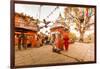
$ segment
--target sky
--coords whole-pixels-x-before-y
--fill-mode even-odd
[[[15,4],[15,12],[19,12],[22,13],[22,12],[27,15],[33,16],[33,18],[39,18],[41,20],[45,19],[49,21],[55,21],[58,17],[61,12],[62,16],[64,15],[62,14],[64,11],[64,7],[60,7],[54,11],[52,15],[50,15],[47,19],[47,16],[58,6],[53,6],[43,5],[39,6],[41,5],[37,5],[23,4]],[[39,17],[39,15],[40,15],[40,16]]]

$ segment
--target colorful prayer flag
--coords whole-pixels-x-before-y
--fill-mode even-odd
[[[82,10],[82,14],[84,17],[84,7]]]
[[[89,16],[92,16],[92,8],[90,8],[89,11]]]
[[[88,16],[88,8],[86,8],[86,16]]]

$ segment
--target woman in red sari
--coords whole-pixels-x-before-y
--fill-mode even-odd
[[[69,34],[68,29],[64,28],[66,29],[63,29],[59,30],[59,31],[63,37],[63,41],[62,39],[63,43],[63,49],[67,51],[69,47]]]
[[[69,47],[69,35],[68,30],[65,29],[63,32],[63,36],[64,44],[64,50],[66,50],[67,51]]]
[[[69,39],[68,32],[64,32],[63,35],[64,45],[64,49],[67,50],[68,50],[69,46]]]

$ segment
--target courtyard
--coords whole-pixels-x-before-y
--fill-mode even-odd
[[[52,46],[50,45],[45,45],[41,47],[37,48],[27,48],[26,50],[22,49],[24,50],[17,50],[17,49],[16,47],[15,54],[15,63],[16,61],[15,65],[17,66],[32,65],[38,65],[49,64],[53,64],[66,63],[81,62],[90,61],[94,61],[95,57],[94,59],[94,43],[83,43],[75,42],[74,44],[70,44],[68,51],[61,51],[61,52],[60,54],[53,52],[52,51]]]

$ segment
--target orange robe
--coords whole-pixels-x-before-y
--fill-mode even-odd
[[[55,44],[57,48],[62,49],[63,49],[63,40],[60,38],[56,38],[55,40]]]
[[[65,50],[68,50],[69,46],[69,34],[66,32],[64,32],[63,35],[64,44]]]

